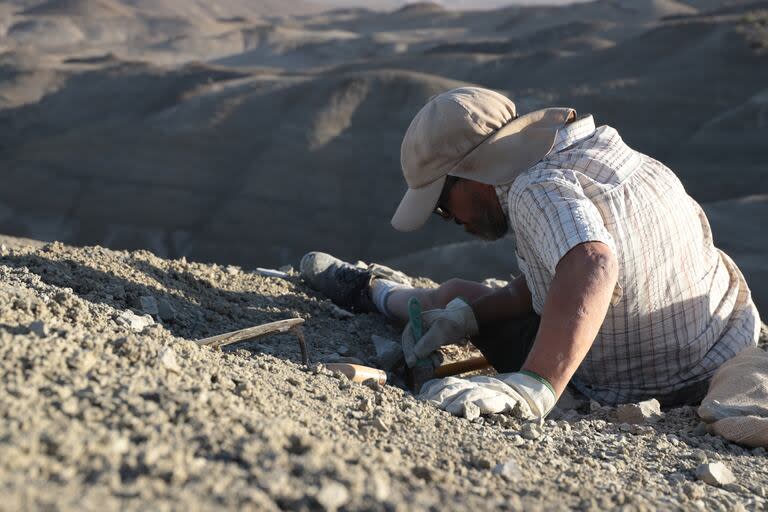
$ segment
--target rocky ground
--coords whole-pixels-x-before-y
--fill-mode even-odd
[[[278,319],[302,316],[313,362],[336,352],[373,362],[372,333],[394,338],[398,333],[375,314],[341,318],[331,303],[309,290],[298,277],[268,278],[237,268],[160,259],[147,252],[116,252],[98,247],[72,248],[57,244],[36,246],[3,244],[0,260],[0,439],[0,509],[154,509],[363,510],[620,509],[627,510],[674,509],[729,510],[762,509],[768,506],[768,466],[764,449],[745,449],[705,433],[691,408],[668,410],[657,421],[636,426],[618,422],[616,409],[593,404],[586,409],[565,411],[538,427],[498,415],[469,421],[448,415],[395,386],[356,384],[317,365],[301,366],[297,341],[290,335],[276,335],[218,350],[198,347],[192,340]],[[696,469],[704,463],[722,461],[735,475],[735,483],[717,486],[696,479]]]

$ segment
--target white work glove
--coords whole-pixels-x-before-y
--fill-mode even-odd
[[[457,298],[447,304],[445,309],[437,309],[422,312],[422,324],[424,332],[420,340],[415,340],[411,323],[406,325],[402,335],[402,345],[406,363],[409,367],[413,367],[419,359],[425,358],[440,347],[447,344],[457,343],[463,339],[478,333],[478,326],[472,309],[464,300]]]
[[[452,377],[431,380],[424,384],[418,398],[432,402],[440,408],[455,415],[472,419],[478,415],[508,412],[523,419],[543,420],[555,405],[557,399],[551,384],[541,377],[531,372],[516,372],[487,376],[479,376],[463,379]]]

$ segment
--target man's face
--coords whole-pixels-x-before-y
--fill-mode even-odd
[[[440,206],[449,212],[455,222],[463,226],[468,233],[486,240],[496,240],[504,236],[508,230],[508,222],[492,186],[468,180],[460,180],[453,184],[441,200]]]

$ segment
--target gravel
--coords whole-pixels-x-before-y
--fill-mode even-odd
[[[239,268],[160,259],[145,251],[124,252],[50,244],[39,248],[9,247],[0,259],[0,412],[0,491],[5,509],[105,509],[410,510],[575,509],[765,509],[768,484],[765,450],[748,450],[701,431],[694,407],[667,410],[653,423],[632,425],[619,421],[616,408],[586,404],[538,425],[499,415],[467,421],[420,402],[397,385],[357,384],[314,363],[343,346],[368,364],[377,359],[371,335],[397,340],[399,333],[376,314],[339,318],[331,303],[305,287],[291,271],[286,278],[267,277]],[[313,364],[301,366],[299,346],[292,334],[270,336],[216,350],[198,347],[192,340],[290,317],[302,317]],[[702,464],[724,463],[734,475],[735,482],[714,487],[698,480],[696,470]],[[152,296],[158,304],[156,319],[145,315],[141,298]],[[390,374],[390,383],[399,384],[398,375]],[[147,324],[138,330],[134,316]]]

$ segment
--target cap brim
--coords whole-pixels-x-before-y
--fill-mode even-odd
[[[444,176],[425,186],[417,188],[409,188],[400,203],[391,221],[392,226],[399,231],[407,232],[414,231],[422,227],[436,207],[446,180],[446,176]]]

